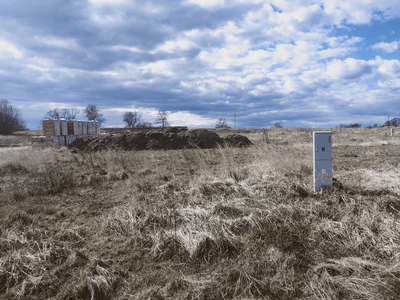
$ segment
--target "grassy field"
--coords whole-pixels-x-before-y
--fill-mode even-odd
[[[0,135],[0,148],[9,147],[13,147],[30,146],[35,140],[35,136],[39,136],[42,135],[42,130],[33,130],[31,131],[23,131],[15,132],[14,134],[10,135]]]
[[[241,132],[255,143],[251,148],[229,148],[163,151],[73,153],[66,149],[58,150],[34,147],[22,151],[0,152],[0,299],[122,299],[400,299],[400,136],[385,137],[385,128],[364,129],[360,128],[333,132],[333,159],[334,187],[332,192],[312,193],[312,138],[308,129],[270,129],[267,144],[256,131]]]

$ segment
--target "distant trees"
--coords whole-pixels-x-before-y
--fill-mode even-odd
[[[393,126],[395,127],[400,126],[400,118],[394,118],[390,120],[389,120],[384,123],[384,126]]]
[[[85,117],[90,121],[98,121],[100,124],[101,125],[105,123],[106,122],[106,118],[99,112],[101,111],[99,107],[98,106],[93,104],[89,104],[85,109],[84,111],[85,113]]]
[[[362,127],[362,125],[358,123],[353,123],[355,124],[340,124],[340,127],[343,128],[358,128]]]
[[[50,110],[45,114],[44,119],[59,119],[63,118],[67,120],[72,120],[77,118],[75,117],[79,114],[80,110],[73,108],[65,108],[61,109],[59,108],[55,108]]]
[[[136,111],[128,111],[130,112],[125,112],[122,119],[128,128],[139,127],[141,120],[141,115]]]
[[[59,108],[56,108],[52,109],[46,112],[45,116],[44,114],[44,119],[60,119],[60,114],[61,112]]]
[[[221,118],[219,118],[216,123],[215,129],[216,128],[229,128],[228,124],[226,120],[227,119]]]
[[[80,112],[80,110],[78,109],[73,108],[67,109],[69,108],[63,108],[65,109],[61,109],[61,115],[60,113],[61,118],[63,118],[67,120],[71,120],[76,119],[76,117]]]
[[[25,121],[23,119],[22,121],[20,110],[9,102],[9,101],[5,99],[1,99],[0,104],[0,134],[10,134],[14,131],[23,130],[27,130]]]
[[[152,128],[153,126],[154,125],[150,122],[141,122],[135,127],[142,128]]]
[[[282,128],[282,126],[280,122],[276,122],[274,125],[275,128]]]
[[[159,110],[156,117],[155,122],[157,124],[161,127],[163,127],[163,128],[168,126],[168,112],[165,110]]]

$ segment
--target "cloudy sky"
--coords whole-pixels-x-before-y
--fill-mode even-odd
[[[125,111],[139,111],[144,121],[153,122],[159,110],[169,110],[169,123],[174,126],[183,125],[191,127],[214,127],[218,118],[225,118],[233,128],[235,113],[238,127],[267,127],[279,122],[285,127],[331,127],[343,123],[360,123],[364,126],[384,123],[388,117],[400,117],[400,1],[386,0],[151,0],[144,1],[130,0],[0,0],[0,98],[7,99],[20,109],[30,129],[36,129],[45,112],[53,108],[77,108],[83,110],[89,103],[98,105],[107,120],[106,126],[123,126],[122,116]]]

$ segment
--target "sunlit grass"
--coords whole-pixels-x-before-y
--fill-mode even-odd
[[[400,208],[397,136],[383,146],[379,131],[362,131],[371,135],[362,137],[369,145],[357,144],[359,131],[334,133],[334,187],[332,192],[312,193],[312,138],[307,130],[271,129],[267,143],[256,133],[249,134],[255,145],[249,148],[227,148],[166,151],[113,151],[86,153],[49,149],[28,149],[7,154],[0,152],[0,284],[0,299],[395,299],[400,297],[400,239],[399,225]]]

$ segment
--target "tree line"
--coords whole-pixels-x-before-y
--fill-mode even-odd
[[[153,123],[149,122],[142,121],[142,117],[140,113],[136,111],[128,111],[123,114],[122,120],[125,124],[127,128],[149,128],[153,127]],[[168,117],[168,111],[164,110],[159,110],[156,117],[155,122],[155,124],[159,125],[161,127],[167,127],[169,126]]]
[[[44,119],[59,119],[74,120],[80,112],[80,110],[79,109],[71,108],[55,108],[46,112],[45,116],[44,114]],[[90,121],[97,121],[101,124],[102,124],[106,123],[106,119],[100,111],[101,111],[99,107],[98,106],[93,104],[89,104],[84,110],[84,114],[86,119]]]
[[[15,131],[30,130],[26,127],[26,123],[22,118],[20,110],[5,99],[0,99],[0,134],[10,134]],[[128,111],[123,114],[122,119],[123,122],[127,128],[149,128],[153,127],[153,124],[142,120],[142,115],[137,111]],[[46,112],[43,119],[62,119],[71,120],[75,119],[80,112],[80,109],[70,108],[55,108]],[[91,121],[98,121],[102,125],[106,123],[106,119],[101,112],[101,110],[97,105],[89,104],[83,111],[85,118]],[[169,115],[168,111],[164,110],[159,110],[155,119],[154,123],[160,127],[168,127],[169,125],[168,119]],[[216,123],[215,128],[230,128],[225,118],[218,118]],[[400,118],[393,118],[393,119],[386,121],[382,126],[400,126]],[[363,127],[358,122],[353,124],[339,124],[343,128],[348,128]],[[368,128],[379,127],[376,123],[372,126],[368,126]],[[274,127],[282,127],[280,123],[276,123]]]

